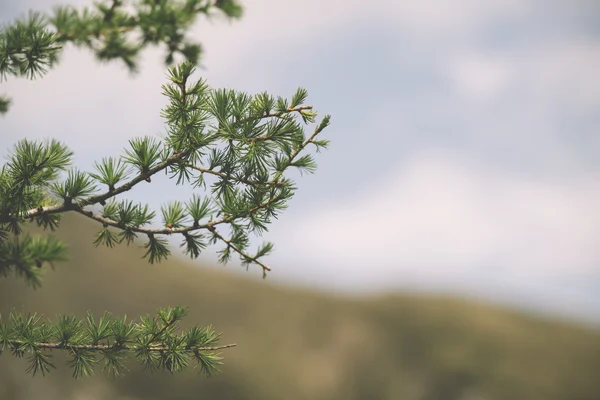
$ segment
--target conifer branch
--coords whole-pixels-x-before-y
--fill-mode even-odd
[[[179,322],[188,314],[188,309],[178,306],[172,308],[158,309],[156,317],[141,317],[139,323],[116,318],[106,312],[97,323],[89,312],[86,320],[79,320],[72,316],[60,316],[56,322],[44,321],[36,313],[25,316],[11,312],[5,324],[0,316],[0,354],[7,349],[19,358],[29,354],[29,372],[46,374],[55,367],[50,361],[52,355],[47,351],[58,350],[67,352],[72,358],[69,364],[73,369],[73,375],[77,377],[93,374],[93,365],[103,362],[105,368],[113,375],[120,375],[125,368],[124,356],[131,355],[149,369],[164,369],[172,372],[185,370],[190,361],[196,361],[207,375],[217,372],[221,359],[217,351],[237,346],[234,344],[218,345],[219,335],[210,326],[202,328],[195,326],[185,330],[179,330]]]
[[[65,345],[54,342],[32,342],[21,340],[8,340],[5,345],[9,348],[19,348],[32,345],[39,349],[58,350],[78,350],[93,351],[114,350],[135,351],[140,349],[140,346],[128,345],[94,344],[73,344]],[[185,350],[194,351],[216,351],[236,347],[236,343],[216,346],[194,347]],[[145,347],[148,351],[155,352],[163,352],[169,350],[169,347],[165,345],[153,345]]]
[[[240,178],[217,171],[200,167],[189,163],[185,163],[184,165],[189,168],[204,174],[204,173],[213,175],[219,177],[223,179],[230,180],[248,185],[256,186],[261,185],[277,186],[281,186],[286,183],[282,181],[272,181],[264,182],[256,181]]]
[[[276,112],[267,112],[260,116],[260,119],[273,118],[281,118],[286,115],[294,112],[301,113],[307,110],[312,110],[313,106],[307,105],[295,107],[288,107],[283,109]],[[242,124],[246,123],[255,119],[257,117],[252,116],[244,119],[237,121],[238,124]]]
[[[323,120],[315,129],[311,136],[307,139],[295,150],[290,154],[289,159],[287,163],[288,166],[292,164],[297,156],[310,144],[315,144],[315,139],[320,132],[329,125],[330,121],[330,116],[326,115]],[[277,181],[283,174],[286,168],[284,168],[278,171],[272,181]]]
[[[133,232],[148,235],[161,235],[182,234],[195,231],[196,230],[209,229],[213,226],[229,222],[235,219],[231,217],[226,218],[222,218],[202,224],[196,225],[191,225],[175,228],[147,228],[131,226],[128,226],[100,215],[96,215],[91,211],[77,207],[72,210],[75,211],[89,218],[106,226],[110,226],[116,228],[129,230]]]
[[[77,211],[87,216],[81,207],[83,207],[105,202],[107,200],[130,190],[136,185],[143,181],[149,182],[152,176],[161,171],[178,162],[186,156],[189,152],[177,152],[170,157],[165,161],[160,163],[145,173],[141,173],[126,183],[112,190],[109,190],[102,194],[90,197],[75,204],[65,202],[61,204],[51,206],[34,208],[27,211],[25,215],[29,218],[33,218],[48,214],[62,213],[69,211]],[[0,224],[7,221],[0,219]]]
[[[255,263],[263,268],[263,277],[267,277],[266,276],[267,271],[271,271],[271,268],[259,260],[258,257],[253,257],[249,255],[241,249],[232,243],[231,239],[227,239],[220,234],[218,232],[214,226],[208,227],[210,232],[211,231],[214,236],[226,244],[230,248],[242,256],[244,260],[247,264],[251,263]]]
[[[170,84],[163,86],[164,94],[171,100],[163,112],[167,127],[167,137],[161,141],[148,137],[131,139],[124,156],[104,159],[96,165],[96,174],[69,169],[66,181],[58,182],[58,171],[65,170],[72,154],[66,147],[54,142],[46,146],[28,142],[18,145],[7,174],[6,196],[0,204],[0,240],[3,230],[12,229],[14,234],[20,234],[20,224],[27,219],[49,228],[58,227],[60,213],[74,211],[103,225],[93,244],[112,247],[124,241],[129,245],[139,234],[147,237],[145,257],[152,263],[162,261],[170,255],[168,243],[162,236],[181,234],[184,240],[181,245],[190,257],[196,258],[207,245],[206,236],[196,231],[207,230],[212,236],[211,243],[222,242],[226,247],[221,251],[220,262],[227,263],[232,252],[238,254],[243,264],[258,264],[265,273],[271,269],[259,259],[272,251],[272,244],[266,244],[252,256],[247,250],[250,234],[260,234],[283,209],[296,190],[293,182],[283,175],[291,167],[310,172],[315,171],[316,165],[310,154],[302,154],[310,143],[323,148],[327,141],[317,141],[316,137],[329,123],[328,115],[317,125],[310,137],[305,138],[303,126],[296,121],[298,116],[307,124],[314,123],[316,115],[311,106],[300,104],[306,97],[306,91],[300,87],[290,102],[280,97],[276,100],[266,93],[251,96],[231,91],[211,89],[204,81],[190,82],[189,77],[195,71],[192,64],[184,63],[169,69]],[[214,176],[210,191],[204,199],[197,197],[184,204],[177,201],[162,207],[162,227],[151,227],[155,214],[148,206],[115,199],[162,171],[177,179],[177,184],[205,185],[204,175]],[[214,228],[227,223],[233,231],[228,240]],[[99,195],[97,187],[104,185],[109,187]],[[22,276],[32,276],[33,269],[26,269]],[[103,206],[100,212],[88,208],[97,205]],[[133,169],[138,171],[132,178],[126,178]],[[23,264],[15,262],[13,268]]]
[[[133,26],[126,26],[106,27],[102,29],[94,31],[91,31],[89,36],[99,40],[101,37],[105,37],[116,34],[121,34],[133,31],[137,27],[132,25]],[[67,33],[57,29],[57,34],[60,41],[68,41],[87,40],[88,38],[83,39],[81,35]]]

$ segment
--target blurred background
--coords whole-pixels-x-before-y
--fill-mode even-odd
[[[308,103],[334,119],[323,136],[333,141],[330,149],[316,156],[320,167],[314,176],[296,176],[299,189],[289,208],[261,239],[275,241],[276,251],[267,261],[275,270],[262,282],[258,269],[243,270],[235,263],[217,269],[214,250],[195,263],[175,257],[159,266],[144,265],[139,248],[95,249],[91,245],[96,227],[74,216],[67,219],[60,233],[71,244],[71,261],[48,273],[45,285],[35,293],[14,280],[0,280],[0,309],[84,315],[87,309],[136,315],[178,303],[191,306],[190,322],[212,323],[239,347],[228,351],[221,376],[208,380],[194,374],[148,376],[134,366],[126,378],[114,381],[103,377],[73,382],[64,364],[47,379],[24,375],[25,364],[6,354],[0,357],[0,398],[134,398],[329,399],[600,399],[600,244],[600,166],[597,155],[600,150],[600,3],[594,0],[410,1],[307,0],[302,2],[260,0],[243,2],[246,11],[241,21],[201,20],[194,32],[205,49],[199,73],[213,86],[291,96],[299,85],[309,90]],[[38,81],[11,79],[1,84],[0,92],[13,98],[12,108],[0,121],[0,156],[5,157],[19,139],[59,138],[73,148],[77,166],[88,170],[104,156],[121,154],[129,138],[163,132],[160,110],[166,103],[159,86],[166,82],[162,48],[144,51],[140,74],[133,76],[119,63],[99,65],[89,52],[68,48],[57,68]],[[191,189],[175,188],[165,179],[131,194],[129,198],[156,206],[193,195]],[[55,0],[0,1],[0,22],[10,21],[31,9],[49,11]],[[76,0],[69,4],[89,5],[87,0]]]

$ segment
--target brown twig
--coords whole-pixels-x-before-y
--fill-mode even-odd
[[[256,181],[237,178],[218,171],[213,170],[200,167],[189,163],[185,163],[184,165],[189,168],[193,169],[201,173],[211,174],[227,180],[232,180],[249,185],[253,186],[260,185],[279,186],[283,186],[285,183],[281,181],[273,181],[273,180],[266,182],[262,182]]]
[[[79,206],[75,205],[68,210],[77,212],[91,219],[106,225],[125,230],[129,230],[134,232],[148,235],[161,234],[165,235],[174,234],[181,234],[201,229],[207,229],[209,230],[215,226],[225,223],[229,223],[244,216],[235,217],[229,216],[214,220],[210,221],[204,224],[197,224],[176,228],[159,228],[155,229],[138,227],[133,227],[125,225],[102,216],[94,214],[92,211],[86,210]],[[247,211],[251,214],[259,210],[267,207],[277,201],[281,200],[281,197],[277,196],[268,201],[250,209]]]
[[[58,205],[44,207],[40,207],[33,209],[27,211],[27,217],[33,218],[41,215],[59,213],[69,211],[78,211],[77,208],[81,208],[87,206],[103,202],[117,195],[130,190],[136,185],[142,181],[146,181],[153,175],[178,162],[190,153],[187,151],[182,151],[174,154],[166,160],[158,164],[154,167],[150,169],[145,173],[141,173],[126,183],[113,190],[109,190],[102,194],[89,197],[86,199],[75,204],[69,204],[66,202],[62,204]]]
[[[272,113],[268,113],[264,114],[259,117],[254,116],[245,118],[239,121],[236,121],[237,124],[244,123],[257,118],[262,119],[274,117],[278,117],[278,118],[285,114],[288,114],[292,112],[296,112],[300,113],[305,110],[312,110],[313,106],[307,105],[303,106],[300,106],[292,108],[293,107],[288,108],[286,111],[282,112]]]
[[[289,156],[288,163],[286,167],[289,166],[298,155],[308,144],[312,143],[314,139],[320,132],[318,125],[317,127],[311,136],[307,139]],[[278,181],[280,177],[281,177],[285,169],[285,168],[276,173],[272,180],[273,181]]]
[[[215,230],[217,229],[213,227],[209,227],[208,230],[212,232],[217,238],[226,243],[228,247],[232,249],[236,252],[241,255],[245,258],[250,262],[254,263],[262,267],[264,272],[271,271],[271,268],[257,259],[257,258],[249,255],[242,250],[238,248],[238,247],[231,243],[231,240],[229,240],[224,237]]]

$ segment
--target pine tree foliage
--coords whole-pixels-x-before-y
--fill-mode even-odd
[[[198,62],[202,52],[201,45],[188,39],[186,34],[201,14],[210,17],[220,14],[228,18],[239,18],[242,14],[242,8],[236,0],[111,0],[96,2],[94,6],[78,9],[72,6],[56,6],[50,16],[31,11],[26,17],[0,28],[0,81],[8,76],[20,76],[32,79],[43,75],[56,65],[66,42],[90,49],[100,61],[121,60],[133,73],[139,69],[138,61],[141,50],[150,45],[163,45],[166,49],[165,64],[170,65],[175,61],[175,57],[180,56],[193,63]],[[0,114],[9,110],[10,98],[0,96]]]
[[[296,190],[294,182],[284,175],[291,169],[313,172],[316,166],[313,156],[306,153],[309,145],[324,147],[328,141],[316,140],[317,135],[329,124],[329,115],[315,124],[316,114],[309,105],[305,105],[306,91],[299,88],[290,101],[263,93],[255,95],[229,90],[211,88],[204,80],[191,81],[190,77],[194,71],[193,63],[185,62],[169,69],[169,83],[162,87],[170,102],[162,113],[166,123],[165,138],[142,137],[131,140],[121,156],[104,158],[95,164],[95,171],[87,172],[71,167],[72,151],[57,141],[37,142],[24,139],[17,143],[11,156],[0,172],[0,274],[6,276],[12,269],[35,285],[39,283],[39,266],[45,262],[51,263],[65,258],[66,246],[51,240],[30,240],[22,231],[24,222],[32,221],[45,228],[54,229],[59,225],[61,214],[70,211],[78,213],[101,225],[93,244],[111,247],[123,243],[129,245],[136,239],[145,241],[145,257],[151,263],[159,262],[171,255],[167,237],[181,235],[181,246],[190,257],[195,258],[210,244],[221,244],[220,261],[225,263],[236,253],[244,265],[257,264],[265,275],[270,269],[261,259],[273,250],[272,243],[263,244],[254,253],[249,251],[250,235],[260,235],[287,205]],[[152,183],[152,175],[165,172],[176,185],[189,185],[198,191],[190,200],[172,202],[162,206],[159,215],[146,204],[137,204],[120,196],[138,185]],[[313,132],[307,136],[304,128],[314,124]]]
[[[72,369],[74,378],[94,375],[94,367],[99,364],[110,376],[120,376],[127,369],[126,362],[128,358],[133,358],[149,371],[166,370],[171,372],[182,371],[194,364],[204,373],[209,376],[217,372],[222,359],[219,350],[235,346],[234,344],[218,346],[219,335],[211,326],[201,328],[197,326],[186,329],[180,329],[180,321],[188,312],[187,308],[179,307],[159,309],[155,317],[145,316],[140,318],[138,322],[113,316],[109,313],[104,313],[97,321],[90,312],[82,322],[73,316],[60,315],[54,323],[34,314],[24,316],[14,312],[10,313],[5,323],[0,316],[0,352],[9,351],[15,356],[21,358],[26,357],[29,364],[27,372],[44,375],[54,368],[52,350],[61,350],[66,352],[69,358],[68,364]]]
[[[307,91],[301,87],[288,99],[264,93],[250,94],[229,89],[213,89],[205,80],[193,78],[201,47],[186,40],[185,33],[199,14],[209,15],[217,9],[232,19],[241,16],[241,8],[235,0],[140,0],[134,3],[112,0],[79,11],[69,7],[58,7],[50,18],[31,12],[28,18],[0,28],[0,76],[39,77],[55,65],[65,42],[90,48],[100,60],[120,59],[132,70],[136,69],[138,52],[149,44],[165,44],[167,48],[166,64],[171,64],[178,53],[188,60],[168,68],[168,81],[161,89],[169,101],[161,114],[165,122],[165,133],[161,138],[143,137],[131,139],[121,154],[105,157],[95,163],[93,171],[84,171],[72,165],[73,152],[58,140],[34,141],[23,139],[15,145],[7,161],[0,169],[0,279],[15,275],[38,289],[45,268],[67,258],[67,245],[51,235],[33,236],[26,232],[27,224],[34,224],[49,232],[59,228],[62,215],[67,212],[77,213],[97,223],[98,231],[93,241],[94,245],[111,247],[141,243],[144,258],[150,263],[162,262],[171,255],[170,239],[176,239],[184,253],[194,260],[209,246],[217,246],[219,262],[226,263],[236,255],[245,267],[257,265],[265,277],[270,268],[262,259],[273,251],[273,243],[264,243],[252,251],[249,238],[261,235],[286,207],[297,189],[288,171],[314,172],[317,166],[309,149],[325,148],[329,141],[316,138],[329,125],[330,115],[318,120],[313,107],[306,104]],[[187,309],[176,307],[158,311],[156,318],[142,317],[138,323],[105,315],[96,322],[90,314],[84,321],[66,315],[53,324],[34,314],[25,316],[12,312],[5,323],[0,319],[0,352],[9,351],[19,357],[28,357],[31,373],[48,373],[53,367],[51,350],[64,350],[71,356],[69,363],[75,377],[90,375],[98,362],[112,375],[122,374],[127,356],[135,358],[148,369],[183,370],[193,361],[208,375],[215,372],[221,360],[217,351],[234,345],[217,346],[218,335],[211,327],[176,330]],[[156,174],[166,174],[172,184],[192,187],[194,196],[165,204],[158,210],[126,198],[127,192],[151,183]],[[0,98],[0,111],[8,110],[9,100]]]

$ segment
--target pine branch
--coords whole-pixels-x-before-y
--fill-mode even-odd
[[[219,177],[223,179],[230,180],[252,186],[268,185],[269,186],[282,186],[286,183],[282,181],[275,181],[261,182],[259,181],[240,178],[217,171],[200,167],[189,163],[185,163],[184,165],[189,168],[204,174],[204,173],[213,175]]]
[[[141,317],[139,322],[128,322],[126,318],[118,319],[105,312],[97,324],[90,313],[84,321],[71,316],[60,316],[56,322],[42,321],[42,317],[32,313],[26,317],[14,312],[9,314],[7,323],[3,323],[0,314],[0,354],[7,349],[19,358],[28,355],[30,365],[28,371],[34,374],[40,372],[44,375],[55,367],[50,361],[52,356],[48,351],[57,350],[64,351],[72,357],[68,364],[73,368],[73,375],[77,377],[93,374],[93,366],[104,361],[104,368],[114,375],[120,375],[125,368],[124,358],[130,354],[147,368],[154,369],[165,369],[171,372],[184,370],[194,359],[207,375],[217,372],[221,359],[217,352],[224,349],[235,347],[236,344],[217,345],[219,335],[210,327],[202,328],[195,326],[185,330],[179,330],[179,323],[189,310],[178,306],[173,308],[159,309],[156,317]]]
[[[286,165],[291,165],[296,157],[311,143],[315,143],[315,139],[320,132],[329,125],[330,121],[330,116],[326,115],[321,123],[315,129],[312,135],[307,139],[289,156],[289,160]],[[273,180],[276,181],[282,176],[285,169],[281,169],[283,170],[278,171]]]
[[[115,27],[106,27],[102,29],[95,31],[89,35],[96,39],[116,34],[121,34],[130,32],[137,28],[134,26],[117,26]],[[79,40],[84,41],[88,38],[84,38],[80,35],[72,34],[58,30],[57,33],[60,41],[77,41]]]
[[[28,218],[33,218],[48,214],[62,213],[68,211],[73,211],[82,212],[82,207],[106,202],[107,200],[130,190],[136,185],[143,181],[148,182],[151,178],[155,174],[182,160],[188,154],[185,152],[179,152],[174,154],[165,161],[160,163],[145,173],[141,173],[126,183],[118,187],[113,190],[109,190],[103,194],[89,197],[75,204],[71,204],[65,203],[58,205],[44,207],[40,207],[28,210],[26,214]],[[0,223],[4,223],[5,220],[0,219]]]
[[[174,154],[167,160],[154,167],[145,173],[141,173],[130,181],[112,190],[110,190],[100,195],[93,196],[74,204],[63,203],[63,204],[45,207],[40,207],[33,209],[27,210],[27,217],[34,218],[46,214],[60,213],[72,210],[82,212],[77,208],[105,202],[107,200],[120,194],[131,190],[134,186],[143,181],[147,182],[152,176],[185,158],[190,152],[181,151]],[[184,165],[200,172],[212,174],[225,179],[232,179],[231,176],[220,172],[195,166],[189,163],[184,163]],[[289,163],[291,163],[294,159],[308,144],[313,142],[313,140],[322,129],[317,128],[311,137],[308,139],[290,156]],[[282,185],[283,183],[278,181],[282,174],[278,172],[278,176],[265,184],[270,185]],[[236,179],[240,182],[251,185],[257,185],[261,182],[242,179]],[[312,105],[294,108],[288,111],[300,111],[308,109],[312,109]],[[266,114],[260,118],[281,116],[282,112],[281,113]],[[264,137],[250,138],[256,141],[268,140]],[[0,224],[8,221],[0,219]]]
[[[258,257],[253,257],[249,255],[241,249],[232,243],[231,239],[227,239],[217,232],[216,228],[212,226],[208,228],[214,236],[226,244],[228,248],[230,248],[242,256],[244,260],[248,263],[255,263],[263,268],[263,278],[266,277],[267,271],[271,271],[271,268],[259,260]]]
[[[89,218],[101,223],[105,226],[111,226],[116,228],[125,229],[138,233],[148,235],[160,235],[183,234],[203,229],[205,229],[211,232],[229,247],[240,255],[245,260],[249,262],[254,263],[262,267],[264,272],[271,271],[271,268],[259,261],[258,257],[252,257],[223,237],[216,231],[215,226],[232,222],[242,217],[235,217],[231,216],[225,217],[202,224],[190,225],[177,228],[163,228],[155,229],[136,227],[128,227],[104,217],[94,214],[90,211],[86,211],[78,207],[73,210]],[[261,210],[282,199],[276,197],[263,204],[248,210],[249,215]]]
[[[92,351],[115,350],[122,350],[131,352],[139,350],[139,346],[129,345],[119,345],[101,344],[83,345],[71,344],[67,346],[54,342],[38,342],[32,343],[28,341],[20,340],[8,340],[6,343],[7,348],[18,348],[32,345],[39,349],[60,350],[81,350]],[[236,347],[238,345],[234,343],[225,345],[198,347],[190,348],[189,351],[216,351],[224,349]],[[169,347],[165,345],[156,345],[152,346],[148,346],[146,349],[152,352],[163,352],[169,349]]]
[[[312,110],[313,106],[307,105],[295,107],[289,107],[283,110],[275,112],[267,112],[259,117],[262,119],[271,118],[275,117],[280,118],[290,113],[295,112],[301,113],[307,110]],[[248,117],[237,122],[239,124],[243,124],[256,118],[254,117]]]
[[[311,143],[318,148],[326,146],[327,142],[315,138],[329,123],[329,116],[325,116],[309,138],[305,138],[303,126],[295,121],[299,117],[307,124],[314,122],[316,115],[311,106],[301,104],[306,98],[306,90],[298,89],[291,102],[262,93],[252,96],[230,90],[212,90],[203,80],[189,82],[195,66],[187,62],[169,69],[169,84],[163,86],[163,91],[170,101],[162,113],[167,125],[167,136],[161,141],[147,137],[130,140],[124,156],[104,158],[101,163],[96,163],[96,174],[70,170],[64,183],[58,182],[56,170],[62,168],[70,161],[71,154],[64,146],[54,143],[45,146],[34,143],[17,146],[14,160],[3,173],[6,177],[6,189],[0,184],[0,242],[9,228],[16,235],[20,234],[20,224],[29,219],[45,227],[53,228],[58,225],[60,213],[76,212],[103,225],[93,244],[112,247],[124,241],[129,245],[139,234],[147,237],[145,257],[152,263],[162,261],[171,254],[164,235],[183,234],[184,240],[181,246],[190,257],[196,258],[206,246],[205,235],[194,233],[205,229],[212,234],[211,243],[222,242],[226,247],[221,251],[220,262],[227,263],[232,253],[237,253],[244,265],[258,264],[265,273],[271,269],[259,259],[271,251],[272,246],[263,247],[253,256],[247,250],[250,234],[261,234],[286,206],[296,189],[292,181],[283,176],[291,166],[312,173],[317,166],[310,154],[301,155]],[[144,182],[151,183],[152,177],[162,171],[177,179],[175,183],[206,187],[203,176],[210,175],[216,178],[204,199],[196,198],[185,205],[177,201],[162,207],[163,227],[150,227],[156,213],[146,205],[115,199]],[[234,234],[228,240],[217,232],[215,227],[228,224]],[[88,208],[97,205],[104,207],[99,213]],[[132,178],[126,178],[132,170],[138,170]],[[98,195],[97,187],[109,187]],[[47,159],[53,162],[46,167]],[[21,265],[16,261],[11,265]]]

